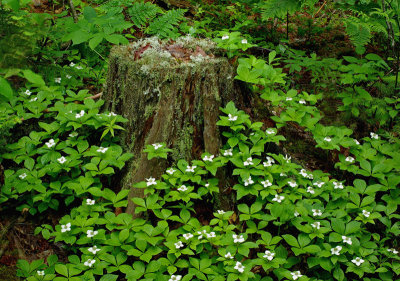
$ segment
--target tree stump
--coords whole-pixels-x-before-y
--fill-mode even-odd
[[[129,120],[125,125],[126,131],[120,134],[122,145],[135,156],[128,164],[125,173],[122,177],[121,188],[130,188],[129,201],[127,212],[134,214],[134,205],[130,198],[135,197],[143,197],[143,189],[132,188],[132,184],[150,177],[159,178],[172,163],[180,159],[191,160],[199,157],[204,152],[218,155],[221,144],[221,136],[217,123],[220,114],[219,107],[224,106],[231,100],[238,104],[243,104],[246,99],[246,90],[233,78],[236,74],[236,68],[230,64],[226,58],[217,57],[219,51],[211,41],[185,37],[173,42],[160,41],[156,38],[145,39],[126,46],[117,46],[112,49],[109,59],[108,76],[103,95],[106,109],[120,114]],[[149,161],[146,153],[142,153],[144,145],[165,142],[173,151],[167,160],[153,159]],[[224,183],[220,183],[222,188]]]

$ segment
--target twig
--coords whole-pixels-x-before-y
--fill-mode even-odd
[[[324,2],[319,9],[313,16],[313,18],[315,18],[325,5],[327,3],[326,0]]]
[[[76,23],[78,22],[78,18],[74,5],[72,0],[68,0],[68,3],[71,10],[74,21]]]
[[[89,97],[84,98],[86,99],[97,99],[101,97],[103,93],[101,92],[97,94]]]

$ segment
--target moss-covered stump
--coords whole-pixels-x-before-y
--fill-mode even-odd
[[[129,164],[122,183],[122,188],[131,188],[133,183],[138,182],[150,177],[159,178],[165,171],[167,167],[179,159],[191,160],[200,157],[201,153],[206,151],[212,154],[218,154],[221,144],[220,132],[216,124],[219,114],[219,107],[232,100],[237,104],[243,104],[244,94],[240,87],[234,79],[236,69],[226,59],[217,57],[218,51],[212,41],[194,39],[186,37],[174,42],[163,42],[155,38],[141,40],[130,45],[114,47],[110,54],[108,76],[103,95],[106,109],[122,115],[130,121],[125,125],[126,131],[121,134],[122,144],[135,155]],[[146,154],[141,152],[145,145],[164,142],[173,150],[168,160],[162,161],[153,159],[149,161]],[[132,188],[129,198],[143,196],[143,189]],[[135,208],[130,199],[127,212],[133,213]]]

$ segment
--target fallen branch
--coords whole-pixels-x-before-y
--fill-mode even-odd
[[[101,92],[97,94],[89,97],[84,98],[86,99],[97,99],[101,97],[103,93]]]

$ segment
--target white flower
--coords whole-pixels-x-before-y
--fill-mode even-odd
[[[187,172],[194,172],[194,169],[198,166],[187,166],[186,171]]]
[[[392,248],[391,249],[387,249],[388,252],[392,252],[394,254],[398,254],[399,253],[396,249]]]
[[[73,77],[70,75],[66,75],[67,80],[68,79],[71,79]]]
[[[272,166],[272,163],[268,162],[263,162],[263,165],[264,167],[268,167]]]
[[[275,134],[275,130],[271,128],[266,130],[266,134],[270,135]]]
[[[292,99],[292,97],[286,97],[286,101],[291,101]]]
[[[371,131],[370,135],[372,139],[379,139],[379,136],[376,134],[372,132]]]
[[[253,165],[252,158],[253,157],[248,157],[250,158],[246,158],[248,159],[243,163],[245,167],[246,166]]]
[[[94,205],[95,204],[95,200],[93,199],[94,200],[87,198],[86,200],[86,204],[89,205]]]
[[[183,245],[182,241],[177,241],[179,242],[175,243],[174,244],[177,250],[178,249],[182,247],[184,247],[184,243]]]
[[[228,149],[224,151],[223,155],[226,156],[233,156],[232,149]]]
[[[68,223],[64,225],[61,225],[61,231],[62,233],[66,232],[71,231],[71,223]]]
[[[288,184],[292,187],[296,187],[297,185],[298,184],[294,181],[289,181]]]
[[[109,112],[111,113],[107,114],[108,117],[113,117],[118,115],[113,112]]]
[[[354,139],[354,142],[357,144],[355,145],[360,145],[360,142],[358,140]]]
[[[319,187],[319,188],[323,186],[325,183],[321,181],[318,181],[314,183],[312,184]]]
[[[208,188],[210,184],[208,183],[206,183],[205,186],[206,187]]]
[[[187,234],[183,234],[183,237],[186,239],[184,240],[188,240],[191,239],[194,235],[190,233],[185,233]]]
[[[230,252],[227,252],[224,257],[228,259],[233,259],[233,257]]]
[[[280,177],[287,177],[287,174],[282,172],[280,173]]]
[[[342,238],[343,242],[348,244],[351,245],[352,245],[352,241],[350,237],[342,236]]]
[[[84,116],[85,112],[84,110],[81,110],[79,114],[78,112],[75,116],[76,119],[78,119]]]
[[[214,157],[214,155],[208,156],[207,155],[203,157],[203,161],[208,161],[212,162]]]
[[[198,240],[202,239],[203,235],[206,234],[206,230],[201,230],[203,231],[199,231],[197,232],[199,235],[198,239],[200,239]]]
[[[93,237],[98,234],[98,231],[88,230],[87,230],[86,234],[87,232],[87,237],[89,238]]]
[[[307,175],[308,175],[306,170],[305,169],[301,169],[300,172],[300,173],[303,177],[307,177]]]
[[[344,187],[342,183],[340,182],[333,182],[334,188],[335,189],[344,189]]]
[[[61,78],[55,78],[54,82],[55,80],[55,83],[61,83]]]
[[[263,257],[268,259],[269,261],[273,260],[275,253],[273,253],[268,250],[266,250],[264,255],[263,256]]]
[[[181,280],[182,276],[180,275],[171,275],[170,279],[167,281],[177,281]]]
[[[20,179],[25,179],[27,175],[28,174],[24,173],[20,175],[19,176]]]
[[[37,271],[37,275],[42,276],[46,275],[45,274],[45,272],[43,271]]]
[[[211,233],[206,233],[207,238],[212,238],[216,237],[216,236],[215,232],[209,232]]]
[[[33,98],[29,101],[32,102],[37,101],[38,98],[36,97]]]
[[[244,181],[244,185],[247,186],[254,183],[254,182],[251,178],[251,176],[249,176],[249,178]]]
[[[313,222],[315,223],[311,224],[312,227],[318,229],[316,230],[320,229],[320,222]]]
[[[288,163],[290,163],[291,157],[288,156],[288,155],[284,155],[286,156],[282,158]]]
[[[362,214],[366,217],[368,218],[370,216],[370,212],[366,211],[367,210],[362,210]]]
[[[360,266],[363,262],[364,264],[364,260],[362,258],[358,257],[357,257],[351,261],[358,266]]]
[[[44,144],[49,148],[53,147],[55,144],[55,143],[54,139],[50,139],[49,141]]]
[[[313,215],[314,216],[322,216],[322,211],[318,209],[312,209]]]
[[[315,193],[314,189],[310,186],[308,187],[307,188],[307,192],[311,194],[314,194]]]
[[[351,163],[355,161],[355,159],[353,157],[349,156],[347,157],[346,157],[345,161]]]
[[[306,104],[306,101],[303,99],[302,99],[298,101],[300,102],[298,103],[302,104]]]
[[[70,137],[72,138],[78,136],[78,133],[77,132],[73,132],[69,134],[69,138]]]
[[[244,235],[239,235],[233,234],[232,236],[234,240],[234,243],[241,243],[245,241],[244,237],[242,236]]]
[[[263,181],[261,182],[265,188],[270,187],[268,186],[272,186],[272,183],[268,180]]]
[[[222,215],[226,213],[225,212],[224,210],[217,210],[218,214]]]
[[[171,175],[177,170],[172,169],[174,168],[169,168],[166,172]]]
[[[24,92],[25,95],[30,96],[32,92],[28,89]]]
[[[78,65],[77,67],[76,65],[76,69],[80,70],[84,68],[83,67]]]
[[[222,40],[226,40],[230,38],[229,37],[228,35],[224,35],[223,37],[222,35]]]
[[[147,186],[156,185],[157,184],[155,178],[149,177],[151,178],[147,178],[146,180],[147,182]]]
[[[63,156],[57,159],[57,161],[61,164],[65,163],[66,162],[66,158]]]
[[[178,190],[183,192],[189,189],[184,185],[181,185],[178,189]]]
[[[75,65],[74,61],[73,63],[72,61],[69,66],[72,67],[76,66]]]
[[[109,149],[104,147],[99,147],[99,149],[97,149],[97,152],[103,153],[103,154]]]
[[[162,144],[156,143],[151,145],[153,146],[155,150],[157,150],[162,147]]]
[[[330,137],[326,137],[323,139],[327,142],[331,142],[332,139]]]
[[[295,218],[296,216],[297,218],[300,214],[296,211],[294,213]]]
[[[275,163],[275,160],[272,158],[268,156],[266,158],[268,162],[273,163]]]
[[[94,247],[91,247],[87,250],[90,252],[94,254],[94,255],[99,251],[100,251],[99,247],[98,249],[97,246],[92,246]]]
[[[236,121],[238,117],[231,114],[228,114],[228,120],[231,121]]]
[[[84,264],[85,266],[92,267],[93,265],[96,261],[93,259],[88,259]]]
[[[245,268],[242,264],[241,262],[237,261],[235,267],[233,268],[237,270],[241,273],[243,273]]]
[[[340,250],[341,252],[342,248],[341,246],[337,246],[333,248],[331,248],[331,254],[334,255],[340,255]]]
[[[274,198],[273,197],[272,201],[277,201],[275,202],[281,203],[284,199],[286,197],[282,196],[276,194]]]
[[[249,42],[245,39],[244,39],[240,42],[243,44],[247,44]]]
[[[291,273],[293,280],[297,280],[299,278],[303,276],[304,275],[301,275],[300,271],[294,271],[296,272],[291,272]]]

